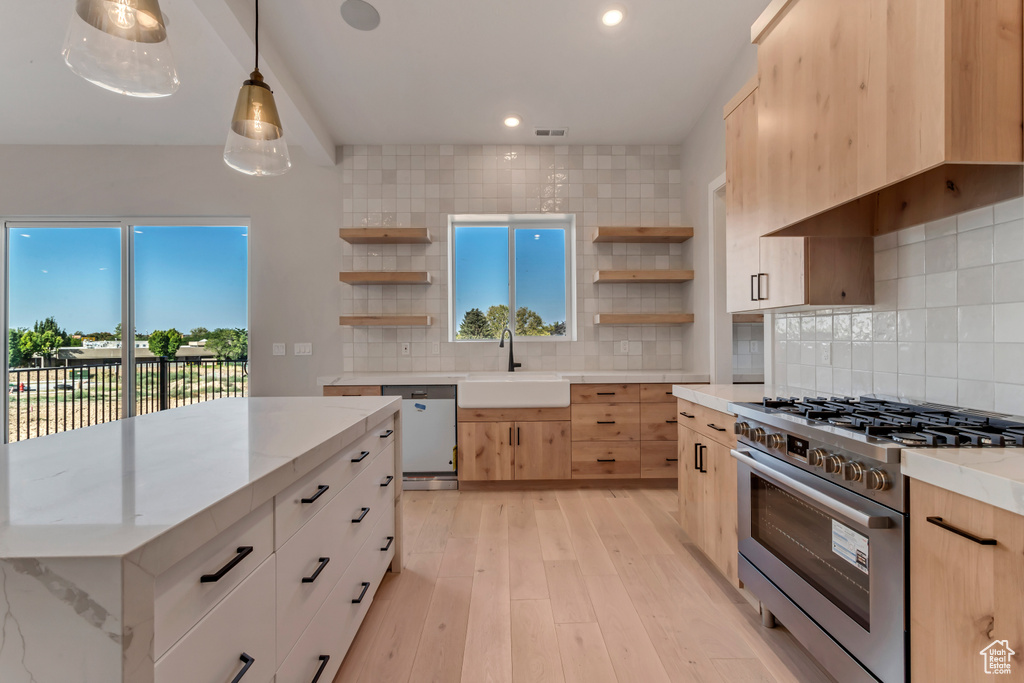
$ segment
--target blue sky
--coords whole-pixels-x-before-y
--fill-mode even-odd
[[[460,323],[466,311],[475,307],[484,312],[492,305],[508,304],[508,229],[504,227],[457,227],[455,231],[456,324]],[[534,230],[521,228],[516,230],[516,307],[526,306],[539,313],[546,324],[564,320],[566,307],[565,296],[565,243],[564,232],[560,230]]]
[[[135,227],[136,328],[144,333],[173,327],[184,333],[195,327],[247,327],[247,227],[149,227]],[[10,230],[10,327],[28,327],[52,314],[67,332],[112,331],[120,320],[120,228],[35,228]]]

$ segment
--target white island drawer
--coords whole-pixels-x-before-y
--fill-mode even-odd
[[[274,615],[275,559],[272,555],[164,655],[155,664],[155,683],[229,683],[246,667],[244,656],[253,660],[242,680],[246,683],[269,683],[275,676],[275,622]]]
[[[155,585],[154,657],[158,658],[223,599],[273,552],[273,533],[272,502],[268,501],[251,513],[157,577]]]
[[[276,548],[281,548],[290,537],[327,505],[334,497],[368,467],[385,448],[394,441],[394,417],[389,417],[353,444],[280,493],[275,500],[275,518]]]

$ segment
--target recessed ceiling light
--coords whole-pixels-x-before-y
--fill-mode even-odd
[[[518,127],[521,123],[521,119],[518,115],[510,114],[504,120],[504,125],[510,128]]]
[[[624,20],[624,11],[620,9],[610,9],[603,14],[602,19],[602,23],[606,26],[613,27],[618,25]]]
[[[344,20],[352,27],[358,30],[365,31],[370,31],[376,29],[380,23],[380,16],[378,11],[370,4],[364,0],[345,0],[341,6],[341,14]]]

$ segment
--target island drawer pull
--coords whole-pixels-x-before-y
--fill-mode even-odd
[[[395,537],[391,536],[388,536],[386,545],[380,549],[382,551],[380,552],[385,552],[389,550],[393,542]]]
[[[679,459],[677,458],[666,458],[666,462],[678,462]]]
[[[352,519],[352,523],[361,523],[370,510],[369,506],[361,508],[361,513],[359,517]]]
[[[311,682],[312,683],[318,683],[330,659],[330,655],[319,655],[320,666]]]
[[[213,583],[217,582],[240,563],[246,557],[253,552],[254,548],[251,546],[243,546],[237,548],[235,557],[214,574],[209,574],[201,576],[200,583]]]
[[[685,412],[680,412],[679,415],[689,419],[694,419],[696,415],[692,415]]]
[[[370,455],[370,451],[361,451],[360,455],[356,458],[352,458],[351,463],[357,463],[361,462]]]
[[[615,392],[597,392],[596,395],[601,396],[613,396],[617,393]]]
[[[371,584],[368,582],[361,582],[362,590],[358,598],[352,600],[352,604],[360,604],[365,596],[366,593]]]
[[[666,390],[665,395],[669,395],[669,396],[673,395],[673,392],[671,391],[667,391]]]
[[[598,457],[597,462],[602,463],[612,463],[616,462],[616,458],[607,459],[603,459],[599,458]]]
[[[394,429],[390,429],[380,435],[380,438],[385,439],[389,437],[394,433]]]
[[[330,557],[321,557],[318,559],[319,565],[312,575],[302,578],[302,583],[313,583],[330,561]]]
[[[394,479],[394,476],[390,475],[388,475],[386,480],[385,482],[380,484],[380,487],[388,487]]]
[[[320,497],[330,488],[329,485],[319,485],[315,494],[310,497],[306,498],[302,498],[300,502],[303,504],[311,504],[315,502]]]
[[[231,683],[239,683],[248,671],[255,661],[255,658],[243,652],[240,657],[240,661],[244,662],[244,665],[240,672],[232,679]]]
[[[597,421],[597,424],[615,424],[615,421]]]
[[[718,427],[712,423],[707,423],[709,424],[705,425],[716,431],[721,432],[726,432],[727,430],[728,429]]]
[[[981,545],[993,546],[998,544],[996,539],[979,537],[966,531],[953,526],[944,521],[942,517],[933,516],[925,518],[927,522],[937,526]]]
[[[671,420],[666,420],[665,422],[670,424],[674,424],[678,423],[678,420],[674,419],[669,419]]]

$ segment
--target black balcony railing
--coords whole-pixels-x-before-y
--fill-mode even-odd
[[[48,368],[14,369],[9,371],[9,443],[111,421],[121,418],[122,412],[122,365],[117,363]],[[135,414],[140,415],[225,397],[243,397],[248,395],[247,361],[153,359],[136,362],[135,371]]]

